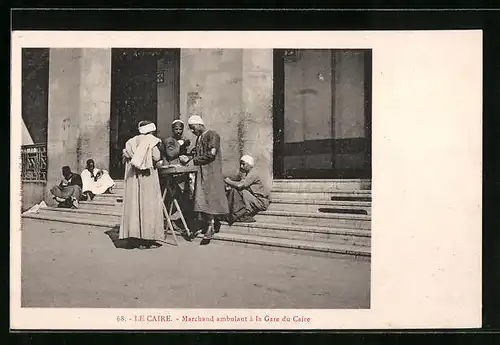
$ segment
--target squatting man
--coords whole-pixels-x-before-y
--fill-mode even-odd
[[[222,171],[222,162],[220,146],[221,138],[217,132],[207,128],[202,118],[198,116],[191,116],[188,121],[189,130],[196,136],[196,143],[189,152],[188,147],[190,143],[183,133],[184,123],[180,120],[175,120],[172,124],[173,137],[168,138],[163,141],[163,156],[168,164],[192,165],[199,166],[199,171],[197,175],[190,176],[188,180],[177,180],[179,186],[178,190],[183,197],[182,207],[190,226],[196,226],[198,230],[192,232],[191,240],[203,232],[205,243],[210,240],[214,234],[220,231],[221,221],[227,221],[229,226],[237,222],[255,222],[254,216],[259,212],[267,210],[269,206],[269,191],[263,183],[256,169],[254,158],[248,155],[241,156],[238,175],[224,178]],[[186,195],[194,199],[191,203],[186,201]],[[192,188],[186,186],[188,181]]]

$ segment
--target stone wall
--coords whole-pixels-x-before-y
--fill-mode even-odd
[[[47,192],[46,187],[47,183],[44,181],[22,181],[21,188],[21,204],[22,212],[26,211],[33,206],[39,203],[44,199]]]
[[[242,105],[242,49],[181,49],[180,105],[181,119],[186,122],[191,115],[198,115],[203,118],[208,128],[217,131],[221,137],[221,149],[224,174],[231,174],[235,172],[241,150],[241,146],[238,134],[238,129]]]
[[[243,85],[242,91],[243,95],[242,102],[243,109],[242,124],[242,128],[243,154],[248,154],[254,157],[256,161],[256,169],[258,169],[265,183],[270,187],[272,182],[273,173],[272,169],[273,165],[273,49],[245,49],[243,52]]]
[[[236,173],[239,165],[239,159],[242,154],[251,154],[256,158],[259,168],[264,168],[264,174],[270,182],[272,175],[272,68],[273,60],[272,49],[260,50],[222,49],[181,49],[180,99],[181,120],[186,121],[192,115],[198,115],[202,117],[209,128],[216,130],[221,135],[221,147],[223,162],[223,174],[228,175]]]
[[[74,49],[58,48],[50,50],[48,114],[49,114],[48,129],[48,185],[51,186],[61,179],[61,166],[68,165],[74,171],[79,172],[84,169],[86,160],[91,157],[96,161],[96,165],[108,170],[109,162],[109,132],[111,77],[111,49]],[[47,194],[47,202],[51,202],[51,198]]]

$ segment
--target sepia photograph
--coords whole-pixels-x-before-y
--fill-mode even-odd
[[[370,309],[371,209],[371,93],[372,64],[370,49],[268,49],[56,48],[22,48],[22,308],[213,308]]]
[[[58,31],[18,31],[12,33],[10,289],[11,329],[52,330],[285,330],[470,328],[481,326],[482,202],[482,32],[477,30],[435,31],[307,31],[285,32],[257,31]]]

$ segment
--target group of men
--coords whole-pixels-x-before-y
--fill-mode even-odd
[[[202,231],[206,240],[210,240],[213,234],[219,232],[221,221],[226,221],[230,225],[236,222],[253,222],[256,214],[267,209],[269,205],[269,192],[256,171],[254,159],[248,155],[241,156],[238,175],[231,177],[224,177],[222,170],[222,160],[220,146],[220,136],[216,131],[208,129],[200,116],[191,116],[188,121],[189,129],[197,138],[193,148],[189,139],[184,135],[185,125],[181,120],[175,120],[172,124],[172,137],[167,138],[162,141],[162,165],[191,165],[199,166],[198,173],[187,176],[182,176],[177,182],[177,194],[181,196],[181,206],[190,226],[196,229],[192,233],[192,237],[196,237]]]
[[[174,193],[180,202],[181,208],[190,229],[194,230],[188,239],[192,240],[202,232],[205,240],[210,240],[215,232],[219,232],[222,220],[231,225],[236,222],[253,222],[256,214],[267,209],[269,205],[269,192],[256,171],[254,159],[248,155],[243,155],[240,160],[238,175],[231,177],[223,177],[220,137],[216,131],[208,129],[200,116],[191,116],[188,121],[189,130],[197,137],[193,146],[185,134],[185,124],[180,119],[172,122],[172,136],[162,140],[154,135],[156,128],[155,124],[149,121],[141,121],[138,126],[139,134],[128,140],[123,151],[123,160],[125,165],[124,182],[124,203],[120,229],[120,238],[137,238],[145,240],[159,240],[163,231],[163,219],[161,202],[157,202],[161,197],[165,182],[157,170],[166,166],[197,166],[196,173],[174,177],[175,187]],[[63,179],[60,184],[53,187],[51,191],[59,206],[77,208],[79,200],[92,200],[96,194],[106,193],[110,191],[114,184],[107,171],[97,169],[93,160],[89,158],[86,169],[80,175],[72,172],[68,165],[62,168]],[[180,231],[180,225],[176,224]]]
[[[72,171],[69,166],[62,166],[62,175],[63,177],[59,184],[52,187],[50,191],[58,205],[58,207],[67,208],[79,208],[79,201],[87,200],[91,200],[98,194],[110,193],[114,183],[106,170],[102,170],[96,167],[93,159],[88,159],[86,163],[86,168],[82,171],[81,175]]]

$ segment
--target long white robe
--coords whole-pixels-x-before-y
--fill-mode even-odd
[[[156,146],[161,140],[151,135],[138,135],[128,140],[124,149],[123,154],[125,161],[124,191],[123,210],[120,227],[119,236],[120,239],[129,238],[137,238],[151,240],[164,240],[164,231],[163,208],[158,173],[154,163],[161,159],[159,148]]]
[[[81,174],[83,186],[82,190],[85,194],[85,192],[89,191],[96,195],[102,194],[110,188],[114,186],[114,182],[111,178],[106,170],[102,170],[102,174],[96,181],[88,169],[84,169]],[[101,170],[97,168],[94,168],[94,176]]]

